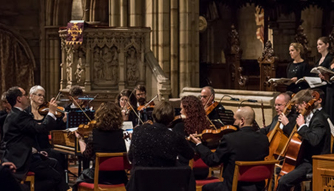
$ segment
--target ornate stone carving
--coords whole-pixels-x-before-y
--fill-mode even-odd
[[[271,84],[267,81],[271,78],[273,78],[276,76],[275,65],[275,60],[277,60],[275,56],[274,55],[274,50],[273,50],[271,41],[268,40],[265,44],[264,51],[263,49],[262,56],[258,58],[258,61],[260,69],[260,90],[264,91],[265,90],[272,90],[269,88]]]
[[[268,40],[265,44],[264,51],[263,49],[262,56],[258,58],[258,62],[269,62],[269,63],[273,62],[274,56],[274,51],[272,47],[272,44],[270,40]]]
[[[85,52],[82,50],[80,50],[79,53],[79,58],[77,64],[76,70],[74,74],[75,76],[76,82],[80,85],[84,85],[85,79],[85,69],[86,59]]]
[[[241,47],[240,49],[240,44],[239,35],[233,24],[231,27],[231,31],[228,35],[228,44],[230,48],[230,52],[231,54],[235,54],[237,56],[241,56],[242,52]]]
[[[312,61],[312,58],[310,58],[311,54],[311,50],[308,46],[308,40],[306,34],[305,35],[304,30],[302,26],[300,25],[297,30],[297,34],[295,36],[295,41],[301,44],[304,48],[304,54],[302,56],[303,58],[309,60],[307,61]]]
[[[127,81],[128,79],[129,84],[133,84],[139,79],[139,75],[138,70],[139,69],[138,62],[139,61],[137,53],[135,48],[133,47],[132,47],[128,49],[126,59]]]

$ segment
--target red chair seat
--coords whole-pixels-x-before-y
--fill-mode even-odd
[[[34,176],[35,175],[34,172],[30,172],[30,170],[27,174],[27,176]]]
[[[103,184],[99,184],[97,185],[101,188],[113,188],[122,187],[126,186],[122,183],[123,184],[109,185]],[[79,183],[78,187],[82,187],[90,189],[94,189],[94,183],[80,182],[82,183]]]
[[[208,177],[208,178],[201,180],[196,180],[196,185],[198,186],[202,186],[206,184],[218,182],[220,182],[220,180],[216,177]]]

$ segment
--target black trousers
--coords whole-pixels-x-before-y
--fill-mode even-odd
[[[28,189],[25,185],[21,185],[19,181],[13,175],[10,169],[6,166],[4,166],[0,165],[0,186],[2,191],[25,191]]]
[[[40,157],[38,154],[34,154],[32,162],[29,170],[35,173],[35,190],[38,191],[54,191],[52,190],[61,191],[65,191],[69,188],[65,180],[65,174],[64,170],[59,164],[56,159],[44,157]]]
[[[312,164],[307,162],[304,162],[298,166],[292,171],[285,175],[280,178],[278,184],[277,191],[285,191],[290,189],[290,188],[299,184],[305,179],[306,174],[311,173],[312,171]]]

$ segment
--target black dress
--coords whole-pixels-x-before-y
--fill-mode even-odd
[[[310,68],[307,62],[305,61],[297,63],[290,63],[287,68],[287,78],[290,78],[297,77],[297,80],[304,77],[305,76],[309,76],[310,74]],[[306,82],[302,82],[297,84],[293,83],[291,84],[287,87],[287,91],[291,91],[295,93],[302,89],[307,89],[309,86]]]

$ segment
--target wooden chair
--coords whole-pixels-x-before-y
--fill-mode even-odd
[[[127,157],[127,153],[96,153],[95,167],[94,178],[94,183],[81,182],[78,186],[78,190],[81,191],[126,191],[125,186],[122,182],[122,184],[112,185],[100,184],[98,183],[99,177],[99,171],[119,171],[124,170],[131,169],[131,166],[128,161]]]
[[[223,180],[222,175],[222,167],[220,166],[217,168],[220,169],[220,173],[219,178],[215,177],[212,177],[212,168],[208,167],[203,161],[201,158],[194,158],[189,161],[189,165],[192,169],[195,168],[209,168],[209,173],[207,178],[206,179],[196,180],[196,191],[201,191],[203,186],[207,184],[212,183],[219,182]]]
[[[280,162],[276,160],[271,160],[273,161],[236,161],[235,164],[235,169],[233,179],[232,187],[232,191],[237,191],[238,182],[240,181],[245,182],[259,182],[265,180],[267,180],[267,186],[266,186],[268,191],[272,191],[272,180],[274,172],[275,164]]]
[[[28,172],[26,176],[26,180],[25,178],[24,182],[29,182],[30,187],[30,191],[34,191],[35,185],[35,176],[34,172]]]

